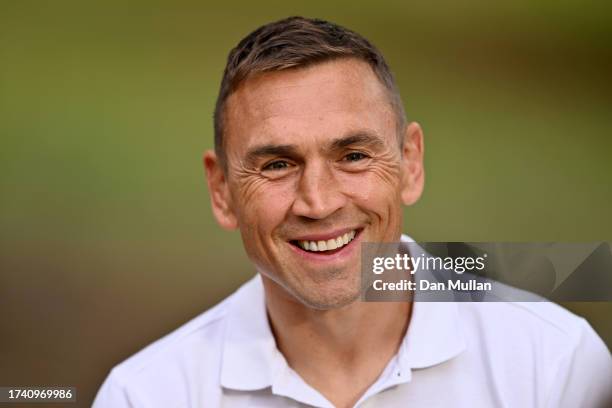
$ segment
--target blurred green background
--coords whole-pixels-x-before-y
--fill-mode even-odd
[[[212,146],[212,112],[227,52],[247,33],[265,22],[296,14],[329,19],[362,33],[380,47],[396,74],[409,117],[420,122],[425,130],[427,183],[422,201],[406,210],[405,231],[422,241],[581,241],[612,240],[612,113],[612,22],[609,2],[560,1],[491,3],[486,1],[413,3],[400,1],[355,2],[314,0],[300,6],[278,1],[205,3],[192,1],[104,2],[2,1],[0,14],[0,385],[72,385],[78,387],[80,406],[88,406],[102,380],[113,365],[225,297],[253,274],[237,234],[220,231],[211,216],[201,163],[201,153]],[[612,306],[608,303],[578,303],[566,305],[586,317],[611,347],[612,341]]]

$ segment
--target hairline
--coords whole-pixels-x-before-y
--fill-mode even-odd
[[[221,128],[220,143],[215,143],[215,152],[220,163],[225,172],[227,172],[226,137],[226,123],[228,102],[231,96],[235,93],[251,79],[257,76],[278,72],[304,69],[335,60],[353,60],[360,61],[366,64],[374,75],[384,91],[387,100],[392,110],[395,117],[396,127],[396,134],[398,141],[398,146],[401,148],[403,144],[403,133],[407,125],[407,121],[402,101],[396,84],[387,85],[374,68],[371,63],[360,55],[334,55],[294,66],[275,69],[263,70],[256,70],[251,72],[235,83],[221,101],[219,105],[221,109],[218,113],[219,128]]]

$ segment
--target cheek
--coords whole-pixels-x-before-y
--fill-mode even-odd
[[[399,168],[394,166],[385,166],[377,165],[371,167],[368,171],[358,174],[344,177],[345,186],[349,186],[346,191],[350,192],[352,202],[359,208],[372,216],[374,239],[388,241],[396,238],[397,233],[401,232],[402,214],[400,179]]]
[[[237,201],[239,204],[238,216],[241,226],[250,231],[258,230],[259,232],[272,230],[284,220],[291,202],[291,188],[288,183],[270,182],[272,181],[259,177],[248,178],[248,177],[243,179],[237,189],[238,193]]]
[[[373,183],[363,177],[360,182],[360,187],[354,195],[353,199],[356,204],[366,210],[376,214],[380,217],[388,220],[401,206],[399,192],[393,186],[381,184],[375,177]]]
[[[353,174],[348,173],[342,176],[342,183],[346,191],[357,201],[364,204],[368,204],[372,207],[380,207],[383,203],[400,202],[400,186],[399,167],[385,163],[373,163],[364,171]]]

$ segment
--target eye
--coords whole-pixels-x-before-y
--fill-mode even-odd
[[[275,171],[282,170],[286,169],[290,167],[290,164],[287,162],[282,160],[279,160],[266,164],[263,168],[264,171],[269,170]]]
[[[352,152],[344,156],[343,160],[350,162],[356,162],[364,159],[369,157],[365,154],[360,152]]]

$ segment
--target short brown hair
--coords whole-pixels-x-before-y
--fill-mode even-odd
[[[224,128],[225,105],[228,97],[252,74],[296,68],[344,57],[353,57],[367,62],[388,92],[390,102],[397,116],[398,135],[404,129],[406,122],[403,105],[393,76],[383,56],[367,39],[348,29],[324,20],[299,17],[289,17],[260,27],[245,37],[229,54],[216,104],[214,116],[215,148],[216,153],[225,168],[226,162],[223,132]]]

